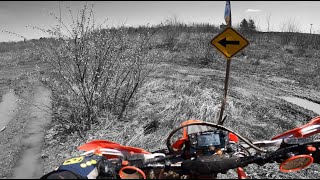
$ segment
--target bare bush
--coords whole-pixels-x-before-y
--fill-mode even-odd
[[[162,29],[163,29],[164,38],[163,39],[167,46],[170,50],[174,50],[175,47],[177,43],[178,39],[177,39],[178,37],[181,33],[182,27],[185,26],[181,23],[176,15],[174,15],[170,18],[166,19],[164,23],[161,25],[163,25]]]
[[[132,99],[137,92],[139,88],[144,82],[148,74],[152,69],[156,59],[157,53],[150,48],[149,40],[154,33],[148,32],[140,33],[134,36],[129,36],[127,29],[122,27],[104,29],[95,25],[93,11],[88,9],[86,4],[80,12],[80,18],[74,19],[70,29],[63,22],[59,22],[69,31],[69,36],[61,33],[60,29],[54,29],[48,32],[55,35],[56,39],[46,44],[45,48],[41,48],[42,59],[51,64],[53,68],[51,79],[52,88],[56,93],[56,97],[58,101],[56,112],[57,118],[69,128],[82,133],[87,130],[91,129],[91,125],[97,122],[99,116],[106,111],[111,112],[117,116],[119,121],[122,118]]]
[[[280,37],[280,43],[284,45],[285,45],[289,44],[292,40],[295,34],[295,33],[300,32],[300,31],[297,24],[294,19],[288,19],[280,24],[280,28],[283,33]]]
[[[281,24],[281,28],[280,26],[281,32],[300,32],[300,30],[299,30],[297,22],[296,23],[295,19],[289,19],[287,20],[282,23]]]
[[[271,30],[270,25],[271,13],[268,13],[266,17],[267,28],[267,32],[270,32],[270,28]]]
[[[299,26],[297,22],[293,19],[288,19],[281,24],[281,28],[280,28],[282,33],[280,37],[279,36],[280,42],[281,44],[286,45],[291,44],[299,48],[313,48],[318,49],[319,45],[320,36],[316,34],[310,34],[302,33],[300,29],[298,28]]]

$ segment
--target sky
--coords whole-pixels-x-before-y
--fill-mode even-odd
[[[218,25],[224,23],[224,12],[226,1],[0,1],[0,42],[9,41],[20,41],[24,39],[20,35],[28,39],[32,39],[49,36],[36,28],[50,29],[60,23],[49,14],[52,13],[59,17],[59,3],[60,5],[62,21],[69,26],[71,23],[71,17],[66,7],[70,7],[73,16],[76,17],[78,12],[86,2],[93,7],[94,16],[97,23],[107,27],[114,26],[125,25],[129,26],[148,25],[146,24],[154,25],[159,24],[167,19],[175,18],[184,23],[208,23]],[[292,23],[302,32],[307,33],[316,33],[320,34],[320,21],[316,18],[320,17],[320,1],[231,1],[232,26],[237,26],[244,19],[253,19],[259,31],[267,31],[267,20],[269,16],[270,31],[281,31],[284,24]]]

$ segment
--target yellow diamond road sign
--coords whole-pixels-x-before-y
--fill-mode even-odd
[[[245,38],[240,35],[237,31],[230,27],[227,27],[226,29],[215,37],[213,39],[211,42],[211,44],[215,46],[226,58],[230,58],[232,57],[238,52],[242,49],[246,47],[249,43]]]

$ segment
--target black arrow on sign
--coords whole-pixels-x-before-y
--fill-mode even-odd
[[[238,41],[227,41],[226,38],[225,36],[225,38],[219,41],[218,43],[225,47],[228,45],[226,44],[233,45],[238,45],[241,43]]]

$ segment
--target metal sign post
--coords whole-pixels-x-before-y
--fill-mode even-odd
[[[219,116],[218,123],[220,126],[223,122],[222,123],[223,112],[225,107],[227,94],[230,69],[232,57],[238,52],[249,44],[249,42],[236,31],[231,27],[231,8],[230,1],[227,1],[226,4],[225,11],[225,15],[224,17],[227,24],[226,29],[215,37],[213,39],[211,42],[212,46],[213,45],[225,56],[227,60],[226,75],[224,86],[224,94],[221,106],[220,114]]]

